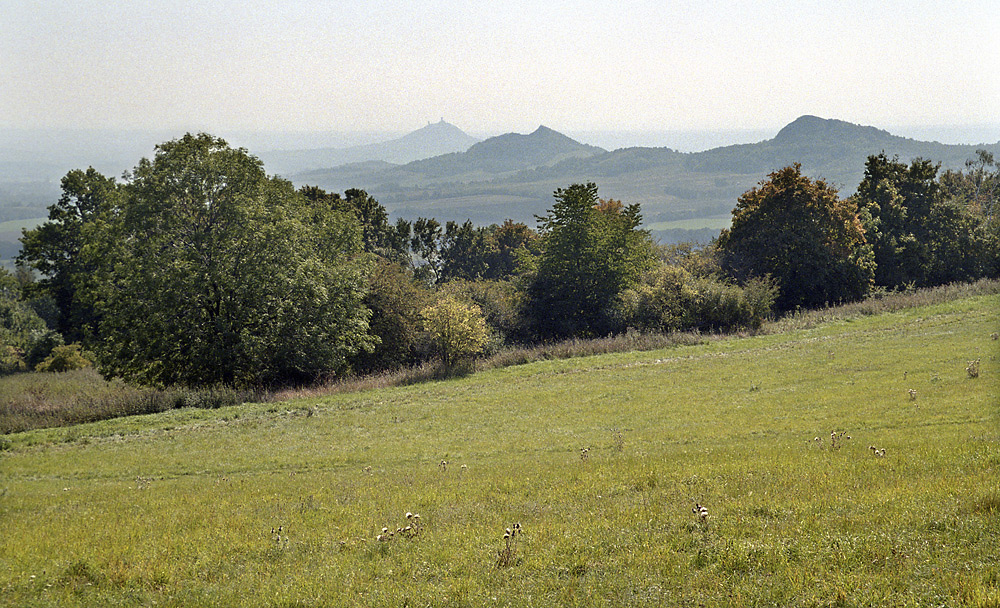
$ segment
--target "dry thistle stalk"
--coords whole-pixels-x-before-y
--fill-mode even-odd
[[[510,527],[505,529],[503,537],[504,543],[504,547],[498,550],[498,555],[496,563],[496,568],[505,568],[514,565],[516,561],[517,545],[517,539],[521,531],[521,524],[515,523]]]
[[[707,520],[709,516],[709,513],[707,508],[699,503],[696,502],[694,507],[692,508],[692,512],[698,516],[701,523],[707,524]]]
[[[830,438],[830,449],[833,450],[841,448],[844,440],[850,440],[851,436],[846,434],[846,431],[842,431],[838,434],[835,430],[831,431]],[[817,437],[815,441],[820,441]]]
[[[622,452],[624,448],[624,437],[622,432],[618,429],[612,429],[612,437],[617,451]]]
[[[408,512],[404,515],[407,522],[405,526],[398,526],[395,530],[391,530],[387,527],[383,527],[380,534],[376,536],[376,541],[381,542],[388,542],[394,539],[398,535],[404,538],[412,539],[419,535],[422,530],[421,518],[419,514]]]
[[[976,360],[968,361],[966,369],[969,378],[978,378],[979,374],[980,359],[977,358]]]

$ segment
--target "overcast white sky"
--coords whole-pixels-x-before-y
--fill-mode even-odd
[[[181,0],[0,0],[0,127],[158,128],[371,131],[409,131],[442,117],[471,133],[529,132],[542,123],[558,130],[762,129],[779,127],[805,113],[874,126],[1000,124],[1000,2],[993,0],[951,2],[919,0],[616,1],[427,0],[423,1],[219,0],[196,2]]]

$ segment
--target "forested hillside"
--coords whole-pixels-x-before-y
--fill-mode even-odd
[[[1000,142],[978,145],[948,145],[899,137],[879,129],[805,115],[783,128],[774,138],[753,144],[729,146],[696,153],[681,153],[665,148],[626,148],[607,152],[577,143],[574,149],[565,137],[543,128],[529,135],[510,134],[484,141],[463,154],[455,154],[399,166],[344,167],[313,171],[293,176],[297,184],[313,184],[336,191],[362,187],[381,201],[392,215],[410,218],[430,214],[440,219],[490,224],[509,218],[528,223],[547,208],[551,192],[569,183],[598,182],[605,196],[641,204],[647,224],[679,219],[704,218],[730,213],[737,197],[760,181],[763,175],[798,162],[807,176],[824,179],[846,194],[853,192],[861,181],[867,156],[882,153],[908,162],[918,157],[941,163],[942,169],[960,170],[979,148],[1000,156]],[[563,141],[563,147],[553,147],[553,140]],[[480,151],[491,150],[487,159]]]

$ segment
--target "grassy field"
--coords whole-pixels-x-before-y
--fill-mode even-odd
[[[719,340],[662,350],[543,362],[481,372],[461,379],[283,402],[203,410],[190,409],[4,435],[0,464],[0,604],[15,606],[665,606],[884,606],[1000,606],[1000,345],[1000,296],[989,295],[748,338]],[[517,522],[522,528],[509,546],[502,535]],[[697,501],[709,510],[705,522],[691,511]],[[971,378],[966,367],[979,358],[979,376]],[[412,526],[380,542],[380,533]],[[421,514],[416,529],[407,512]]]

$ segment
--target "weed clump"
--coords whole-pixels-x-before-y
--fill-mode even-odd
[[[969,378],[979,378],[980,359],[977,359],[967,362],[966,370]]]
[[[403,526],[399,526],[392,530],[388,527],[383,527],[380,534],[376,538],[376,542],[388,542],[397,537],[412,539],[416,538],[422,531],[421,515],[410,512],[406,512],[405,516],[406,524]]]
[[[520,523],[515,523],[510,527],[506,528],[503,537],[504,547],[498,550],[498,554],[496,564],[496,568],[506,568],[515,564],[517,560],[517,540],[521,532],[521,527]]]
[[[619,429],[612,429],[612,437],[615,447],[616,451],[621,452],[624,450],[624,444],[625,442],[623,434]]]
[[[845,440],[850,440],[851,436],[846,434],[846,430],[838,433],[835,429],[830,435],[830,441],[828,445],[823,442],[819,437],[814,437],[814,442],[821,448],[827,447],[831,450],[837,450],[841,448]]]
[[[885,456],[886,452],[885,448],[879,449],[874,446],[875,445],[870,445],[869,448],[875,457],[881,458]]]
[[[699,520],[702,524],[707,525],[707,521],[709,516],[708,508],[696,502],[694,507],[692,508],[692,512],[698,516]]]

